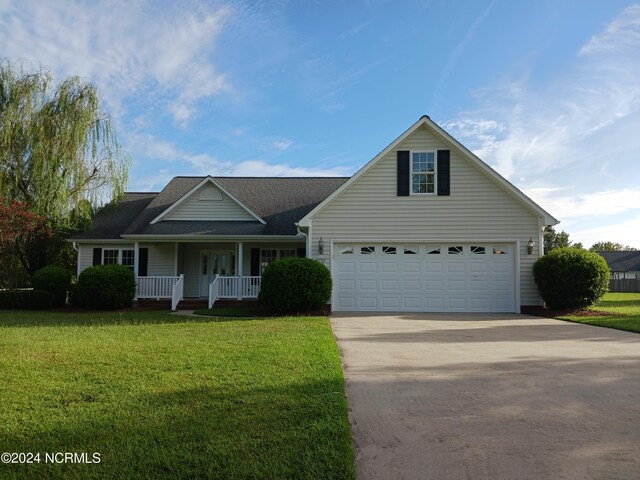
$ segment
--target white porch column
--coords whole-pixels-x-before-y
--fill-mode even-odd
[[[237,242],[237,248],[238,250],[236,258],[237,258],[236,275],[239,278],[237,279],[238,285],[237,291],[238,293],[238,300],[241,300],[242,296],[242,292],[241,291],[243,282],[242,278],[243,274],[243,242],[239,241],[241,242]]]
[[[134,275],[136,279],[138,278],[139,264],[139,242],[135,242],[134,245]]]
[[[174,257],[174,276],[177,276],[178,274],[178,250],[179,246],[178,242],[175,242]]]

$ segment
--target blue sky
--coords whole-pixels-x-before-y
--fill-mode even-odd
[[[559,227],[587,246],[602,239],[640,246],[640,6],[626,1],[600,0],[339,1],[170,2],[152,1],[0,1],[0,57],[50,67],[57,79],[76,74],[92,80],[102,92],[106,108],[115,117],[119,138],[132,159],[129,189],[137,191],[160,190],[173,175],[351,175],[425,113],[561,221]]]

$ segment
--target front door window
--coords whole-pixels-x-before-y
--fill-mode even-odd
[[[204,297],[208,295],[208,285],[212,282],[216,275],[221,276],[235,276],[235,254],[228,251],[201,251],[201,283],[200,281],[201,288],[200,295]]]

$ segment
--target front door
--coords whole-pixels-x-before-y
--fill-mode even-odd
[[[200,270],[201,275],[200,286],[201,297],[207,297],[209,293],[208,290],[208,285],[212,282],[216,275],[223,276],[231,276],[235,275],[235,254],[230,251],[201,251]]]

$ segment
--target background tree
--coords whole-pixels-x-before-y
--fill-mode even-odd
[[[621,244],[616,242],[606,241],[600,241],[593,244],[589,250],[593,252],[604,251],[636,251],[637,249],[633,247]]]
[[[15,199],[25,203],[36,215],[45,215],[56,233],[46,245],[31,244],[27,248],[28,256],[26,268],[32,273],[47,262],[64,245],[61,240],[87,223],[91,216],[92,207],[118,198],[123,192],[128,179],[129,159],[123,153],[115,135],[110,116],[104,112],[98,91],[92,84],[77,77],[71,77],[55,85],[50,73],[42,68],[34,73],[26,73],[22,65],[15,66],[4,60],[0,65],[0,197]]]
[[[562,231],[557,233],[552,226],[548,226],[543,229],[544,252],[545,254],[555,249],[560,248],[572,247],[582,249],[583,247],[582,243],[578,242],[575,243],[570,240],[568,232]]]

